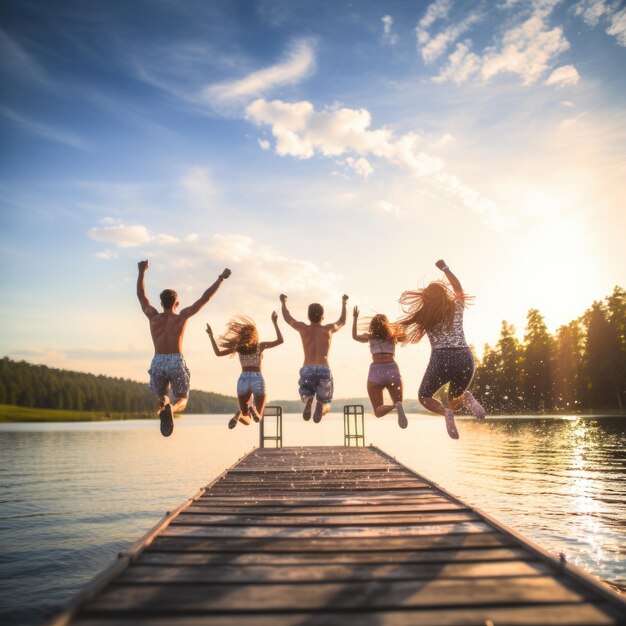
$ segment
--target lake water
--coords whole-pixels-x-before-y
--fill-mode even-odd
[[[167,512],[200,489],[258,443],[258,426],[239,426],[230,432],[225,426],[229,416],[187,416],[176,421],[174,436],[166,440],[160,436],[157,421],[131,421],[64,424],[0,424],[0,624],[37,624],[63,604],[85,583],[115,559],[117,553],[135,541]],[[393,417],[379,419],[366,415],[366,439],[467,502],[473,504],[555,553],[564,552],[568,559],[619,588],[626,589],[626,535],[626,417],[493,418],[483,422],[459,419],[460,441],[449,440],[440,417],[412,416],[407,431],[400,431]],[[331,413],[319,424],[304,422],[299,415],[284,416],[284,445],[341,445],[343,441],[343,416]]]

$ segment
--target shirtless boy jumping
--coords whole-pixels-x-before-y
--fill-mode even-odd
[[[287,296],[281,293],[282,313],[286,323],[299,332],[301,337],[304,353],[304,364],[300,370],[299,389],[301,399],[305,404],[303,412],[303,420],[310,420],[312,404],[314,396],[317,400],[313,418],[314,422],[319,423],[324,415],[328,413],[333,395],[333,378],[328,362],[328,355],[331,343],[332,335],[343,327],[346,321],[346,305],[348,298],[347,294],[342,296],[342,308],[339,320],[333,324],[322,324],[324,310],[321,304],[314,303],[308,306],[308,317],[310,324],[297,321],[290,314],[286,305]]]
[[[149,386],[158,397],[158,414],[160,418],[160,432],[165,437],[172,435],[174,425],[173,420],[174,413],[184,411],[187,405],[190,381],[190,374],[182,354],[183,336],[188,319],[197,313],[211,298],[218,289],[223,281],[231,275],[230,269],[224,269],[215,283],[208,288],[196,302],[177,313],[176,310],[179,305],[178,296],[174,290],[166,289],[160,294],[161,304],[164,310],[160,313],[152,306],[145,293],[144,276],[149,266],[149,260],[138,262],[137,296],[143,312],[149,318],[151,334],[155,350],[155,354],[149,370],[150,378]],[[169,385],[177,401],[172,405],[167,394]]]

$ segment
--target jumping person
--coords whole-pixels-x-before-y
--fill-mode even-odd
[[[144,281],[145,273],[149,266],[149,260],[138,262],[137,294],[142,310],[150,322],[150,329],[155,351],[149,371],[150,377],[149,387],[154,391],[158,399],[158,412],[161,434],[166,437],[172,434],[174,426],[173,417],[175,413],[184,411],[187,405],[189,392],[190,374],[182,354],[183,336],[188,319],[200,311],[219,288],[222,282],[231,275],[230,269],[224,269],[214,284],[210,286],[196,302],[177,313],[176,310],[179,305],[178,294],[174,290],[166,289],[160,295],[163,312],[159,312],[150,302],[146,295]],[[170,385],[177,402],[170,404],[170,397],[166,394]]]
[[[367,333],[358,334],[357,329],[359,310],[356,305],[353,310],[352,338],[356,341],[369,344],[372,360],[369,370],[367,384],[367,391],[376,417],[382,417],[395,409],[398,417],[398,425],[404,429],[409,425],[402,402],[403,398],[403,389],[402,380],[398,366],[394,359],[395,351],[397,342],[403,338],[397,325],[389,322],[388,318],[382,314],[377,314],[371,319]],[[384,389],[387,389],[394,404],[384,405],[383,394]]]
[[[240,421],[246,425],[250,424],[250,413],[256,423],[262,419],[266,398],[266,391],[265,382],[261,372],[261,363],[264,350],[281,345],[284,341],[282,334],[277,324],[278,316],[274,311],[271,317],[276,333],[276,340],[269,342],[259,342],[258,332],[254,323],[251,319],[242,316],[228,321],[227,331],[220,339],[221,349],[215,340],[211,327],[208,323],[206,330],[217,357],[238,354],[242,368],[237,384],[237,392],[240,408],[229,422],[228,427],[232,429]]]
[[[478,419],[485,418],[485,410],[467,389],[472,379],[474,371],[474,361],[472,353],[466,342],[463,329],[463,312],[469,298],[464,292],[458,279],[443,260],[438,260],[435,265],[443,271],[452,288],[442,281],[431,282],[427,287],[414,291],[405,291],[400,299],[405,315],[398,323],[405,335],[404,343],[418,343],[426,333],[431,343],[431,356],[419,390],[419,399],[421,404],[430,411],[444,416],[448,435],[454,439],[460,438],[455,423],[454,411],[464,406]],[[450,383],[448,395],[448,409],[432,396],[446,383]]]
[[[342,308],[340,317],[335,323],[322,325],[324,310],[321,304],[315,303],[309,305],[308,310],[309,324],[295,320],[286,307],[287,296],[281,293],[282,313],[285,321],[293,328],[299,332],[302,342],[304,354],[304,364],[300,370],[299,389],[301,399],[304,403],[303,420],[310,420],[313,398],[317,400],[313,418],[314,422],[319,423],[323,416],[328,413],[333,395],[333,378],[328,362],[328,356],[332,339],[332,335],[345,325],[348,295],[342,295]]]

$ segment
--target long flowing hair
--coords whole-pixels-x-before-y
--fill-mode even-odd
[[[244,316],[240,316],[230,320],[227,325],[227,329],[223,336],[219,338],[220,346],[224,349],[231,349],[238,353],[249,354],[256,352],[259,342],[258,332],[255,324],[252,319]]]
[[[391,323],[385,314],[375,314],[370,321],[368,331],[370,337],[382,341],[391,341],[394,343],[402,338],[403,332],[396,323]]]
[[[404,332],[404,344],[419,342],[426,333],[442,323],[451,328],[454,319],[455,309],[455,301],[460,299],[465,307],[470,297],[463,293],[460,297],[455,295],[448,285],[441,281],[434,281],[421,290],[403,292],[400,298],[400,303],[405,315],[397,323]]]

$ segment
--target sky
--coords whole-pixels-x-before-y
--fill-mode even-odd
[[[91,0],[23,1],[3,4],[0,26],[0,256],[1,262],[0,355],[46,365],[147,381],[152,348],[148,325],[134,294],[138,260],[150,259],[146,291],[156,306],[161,289],[176,288],[183,307],[194,302],[226,266],[234,272],[206,307],[188,323],[184,349],[194,388],[234,395],[238,360],[214,356],[204,330],[207,321],[218,334],[233,315],[248,315],[257,322],[262,340],[274,339],[270,317],[284,291],[294,318],[304,320],[309,302],[322,302],[327,323],[338,319],[342,293],[350,295],[347,327],[334,336],[331,355],[336,397],[364,396],[370,351],[350,337],[352,306],[358,305],[364,318],[379,312],[398,317],[400,294],[442,277],[434,262],[443,257],[475,300],[465,317],[466,338],[481,353],[484,344],[497,342],[502,319],[514,324],[521,338],[528,309],[539,308],[552,332],[626,281],[626,72],[626,3],[606,0],[346,1],[253,0],[97,2]],[[286,344],[265,353],[264,370],[270,398],[295,399],[302,356],[298,334],[280,321]],[[407,397],[415,397],[431,349],[426,342],[398,351]]]

